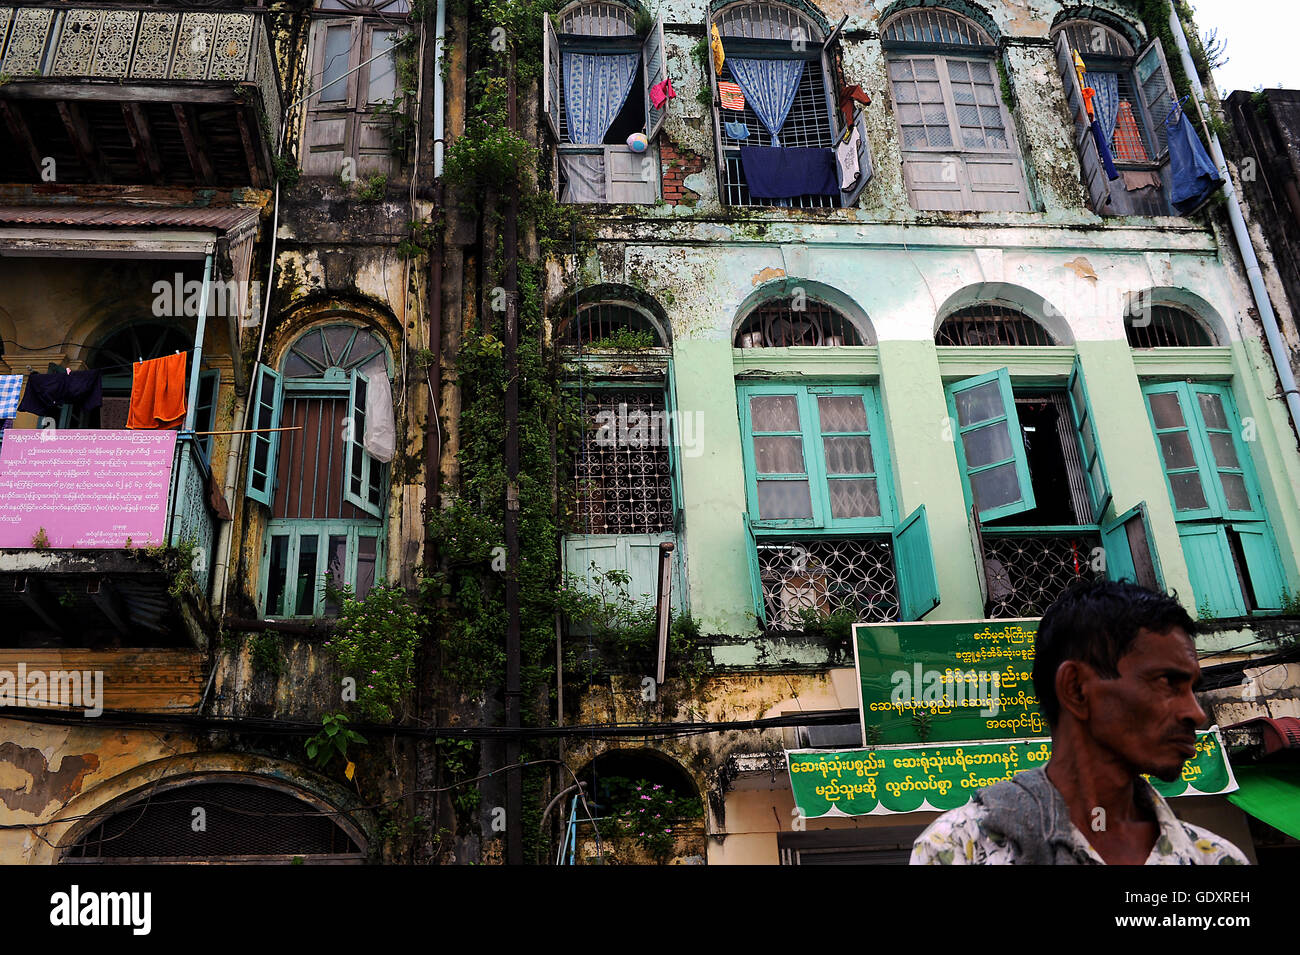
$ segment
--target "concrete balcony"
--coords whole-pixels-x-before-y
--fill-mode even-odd
[[[271,158],[281,130],[283,102],[263,11],[211,9],[133,9],[119,6],[61,5],[0,7],[0,181],[268,187],[272,180]]]

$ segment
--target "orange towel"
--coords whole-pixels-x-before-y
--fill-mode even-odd
[[[127,425],[128,429],[167,429],[180,427],[186,415],[186,354],[181,352],[176,354],[133,364],[134,373]]]

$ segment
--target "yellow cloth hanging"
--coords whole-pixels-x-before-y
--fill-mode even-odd
[[[725,56],[720,35],[716,23],[711,26],[711,47],[715,72],[719,77],[722,73],[725,60]]]

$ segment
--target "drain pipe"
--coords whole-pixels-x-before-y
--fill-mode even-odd
[[[1207,127],[1201,106],[1205,96],[1178,14],[1171,4],[1170,13],[1170,26],[1192,89],[1198,115],[1208,135],[1213,158],[1223,180],[1231,226],[1261,320],[1271,355],[1288,407],[1293,427],[1300,437],[1300,395],[1259,264],[1218,137]]]
[[[443,173],[445,109],[443,70],[443,63],[445,55],[446,19],[446,0],[438,0],[436,8],[434,62],[434,102],[433,109],[434,139],[433,146],[434,178],[440,180]]]

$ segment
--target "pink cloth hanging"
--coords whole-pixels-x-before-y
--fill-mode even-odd
[[[677,95],[672,86],[670,77],[652,86],[649,91],[650,98],[652,106],[655,110],[662,108],[668,99],[675,98]]]

